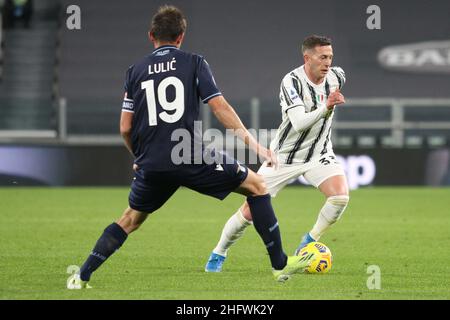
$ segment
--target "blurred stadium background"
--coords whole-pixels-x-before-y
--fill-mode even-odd
[[[450,185],[450,25],[448,17],[450,2],[446,0],[385,1],[350,0],[343,2],[324,0],[319,2],[286,0],[280,1],[173,1],[169,2],[184,10],[189,21],[184,49],[205,55],[211,65],[219,86],[249,128],[277,129],[281,116],[278,101],[279,83],[284,74],[302,63],[299,49],[302,39],[310,34],[323,34],[332,38],[335,55],[334,64],[343,67],[348,78],[343,92],[348,102],[338,109],[332,137],[336,152],[340,155],[353,189],[365,185]],[[129,185],[131,159],[122,143],[118,129],[124,77],[127,67],[152,49],[146,34],[152,13],[165,1],[132,0],[127,2],[99,0],[91,1],[41,0],[32,2],[32,17],[27,29],[20,20],[11,27],[9,14],[12,5],[23,5],[28,1],[0,0],[2,7],[3,27],[1,31],[0,76],[0,185]],[[366,27],[367,7],[375,3],[381,7],[381,30],[370,30]],[[81,30],[69,30],[66,25],[67,7],[73,3],[81,8]],[[221,128],[205,106],[203,116],[203,128]]]
[[[449,188],[429,188],[450,184],[450,0],[374,1],[370,0],[322,1],[283,0],[273,1],[243,0],[173,0],[169,2],[180,7],[188,17],[188,29],[183,48],[206,56],[220,88],[250,129],[277,129],[281,116],[278,98],[279,83],[285,74],[302,63],[299,45],[308,34],[323,34],[332,37],[336,64],[345,69],[347,80],[343,90],[347,103],[337,109],[332,136],[335,150],[346,171],[351,189],[368,186],[351,192],[352,200],[343,220],[322,239],[333,250],[333,271],[323,276],[301,277],[280,287],[273,283],[264,249],[256,233],[251,231],[233,248],[223,274],[204,274],[203,267],[226,219],[242,202],[242,197],[232,194],[224,203],[183,189],[157,214],[104,267],[93,279],[94,290],[80,293],[66,291],[65,282],[74,265],[83,261],[101,231],[124,208],[132,175],[132,161],[118,133],[125,72],[130,65],[153,49],[146,37],[152,13],[167,1],[153,0],[109,1],[105,0],[0,0],[2,10],[0,64],[0,187],[0,211],[0,299],[396,299],[450,299],[450,255],[443,253],[450,245]],[[312,188],[292,187],[280,193],[273,202],[281,226],[286,252],[293,252],[301,235],[312,225],[323,202],[323,196]],[[366,25],[368,5],[381,7],[381,30],[369,30]],[[81,30],[68,30],[66,23],[70,4],[81,7]],[[368,286],[369,267],[376,265],[382,269],[381,291]],[[203,127],[223,130],[205,106],[203,110]],[[20,188],[16,186],[53,186],[57,188]]]

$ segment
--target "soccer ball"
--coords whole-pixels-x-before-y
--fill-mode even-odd
[[[311,253],[315,253],[315,258],[310,265],[306,271],[308,273],[328,273],[332,266],[332,255],[330,250],[327,246],[322,243],[318,242],[312,242],[307,245],[301,249],[298,255],[303,256]]]

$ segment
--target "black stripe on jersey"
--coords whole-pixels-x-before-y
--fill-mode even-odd
[[[289,105],[293,104],[293,102],[290,98],[288,94],[286,89],[285,88],[283,84],[281,84],[281,86],[284,96],[285,96],[286,104]]]
[[[286,164],[292,164],[292,162],[296,152],[300,149],[301,145],[309,133],[311,129],[306,129],[308,130],[303,131],[299,138],[297,140],[293,148],[290,152],[286,161]]]
[[[331,68],[331,69],[336,76],[339,83],[339,89],[343,88],[342,87],[342,83],[343,81],[341,77],[337,71],[334,70],[336,69]]]
[[[308,83],[307,84],[310,91],[311,97],[313,102],[313,106],[310,111],[313,111],[317,109],[317,102],[316,93],[313,87]]]
[[[284,92],[282,85],[280,85],[280,100],[281,102],[285,102],[287,105],[288,103],[286,100]]]
[[[291,106],[285,110],[286,115],[289,109],[290,111],[290,109],[302,106],[303,105],[293,105],[295,106]]]
[[[278,150],[280,150],[282,146],[282,145],[286,139],[292,127],[292,123],[290,122],[289,122],[282,134],[279,141],[278,146]]]
[[[311,129],[306,129],[300,136],[297,140],[293,148],[290,152],[286,161],[286,164],[292,164],[292,162],[296,152],[300,149],[301,145],[309,133]],[[317,110],[317,105],[316,94],[314,88],[308,83],[307,83],[311,96],[313,102],[313,106],[310,111],[314,111],[316,108]]]
[[[293,85],[300,97],[303,102],[303,92],[301,82],[299,78],[293,72],[290,74],[293,79],[292,78]]]
[[[327,99],[330,93],[330,87],[328,82],[326,79],[325,86],[326,97]]]
[[[313,154],[315,147],[317,143],[320,139],[326,126],[326,125],[328,118],[327,116],[323,121],[321,128],[317,137],[311,146],[305,159],[305,163],[309,162]]]
[[[315,149],[316,144],[317,144],[321,137],[326,126],[327,121],[329,117],[327,115],[324,120],[321,128],[317,137],[311,146],[308,152],[307,156],[305,160],[305,163],[310,161],[311,158]],[[330,95],[330,90],[328,81],[326,79],[325,86],[326,95],[325,99],[328,99],[329,93]],[[324,143],[325,147],[326,147],[327,141]]]
[[[323,155],[327,153],[327,145],[329,141],[331,133],[331,125],[328,131],[326,139],[324,143],[323,148],[320,154]]]

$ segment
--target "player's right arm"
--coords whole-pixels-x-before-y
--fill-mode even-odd
[[[297,132],[301,132],[311,127],[318,121],[327,115],[329,111],[333,109],[337,105],[345,102],[343,95],[337,90],[329,95],[326,105],[320,107],[313,111],[307,112],[304,102],[301,95],[293,85],[293,80],[288,74],[282,81],[280,89],[280,94],[282,110],[286,113],[293,127]]]
[[[199,95],[204,103],[208,103],[217,120],[227,129],[232,129],[236,135],[246,143],[249,147],[251,149],[266,160],[269,166],[277,164],[276,157],[272,151],[260,145],[253,136],[249,133],[231,105],[227,102],[218,89],[208,63],[201,57],[199,57],[197,75],[197,79]]]

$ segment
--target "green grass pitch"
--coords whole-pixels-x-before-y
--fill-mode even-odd
[[[222,274],[206,274],[203,270],[206,260],[217,241],[225,221],[243,201],[243,197],[234,194],[222,202],[181,188],[164,207],[148,218],[142,228],[131,236],[120,250],[113,255],[93,276],[91,283],[94,289],[86,291],[70,291],[65,289],[68,265],[81,265],[104,228],[118,217],[127,203],[128,188],[0,188],[0,299],[434,299],[450,299],[450,189],[410,188],[376,188],[358,189],[352,192],[350,204],[343,217],[321,240],[331,248],[334,260],[331,272],[324,275],[298,275],[285,284],[276,283],[272,278],[269,260],[264,247],[252,226],[239,243],[231,249]],[[273,202],[280,224],[285,251],[293,253],[301,235],[311,227],[324,200],[319,191],[303,187],[290,187],[280,192]],[[367,269],[372,264],[381,268],[381,289],[369,290],[366,283],[369,276]]]

